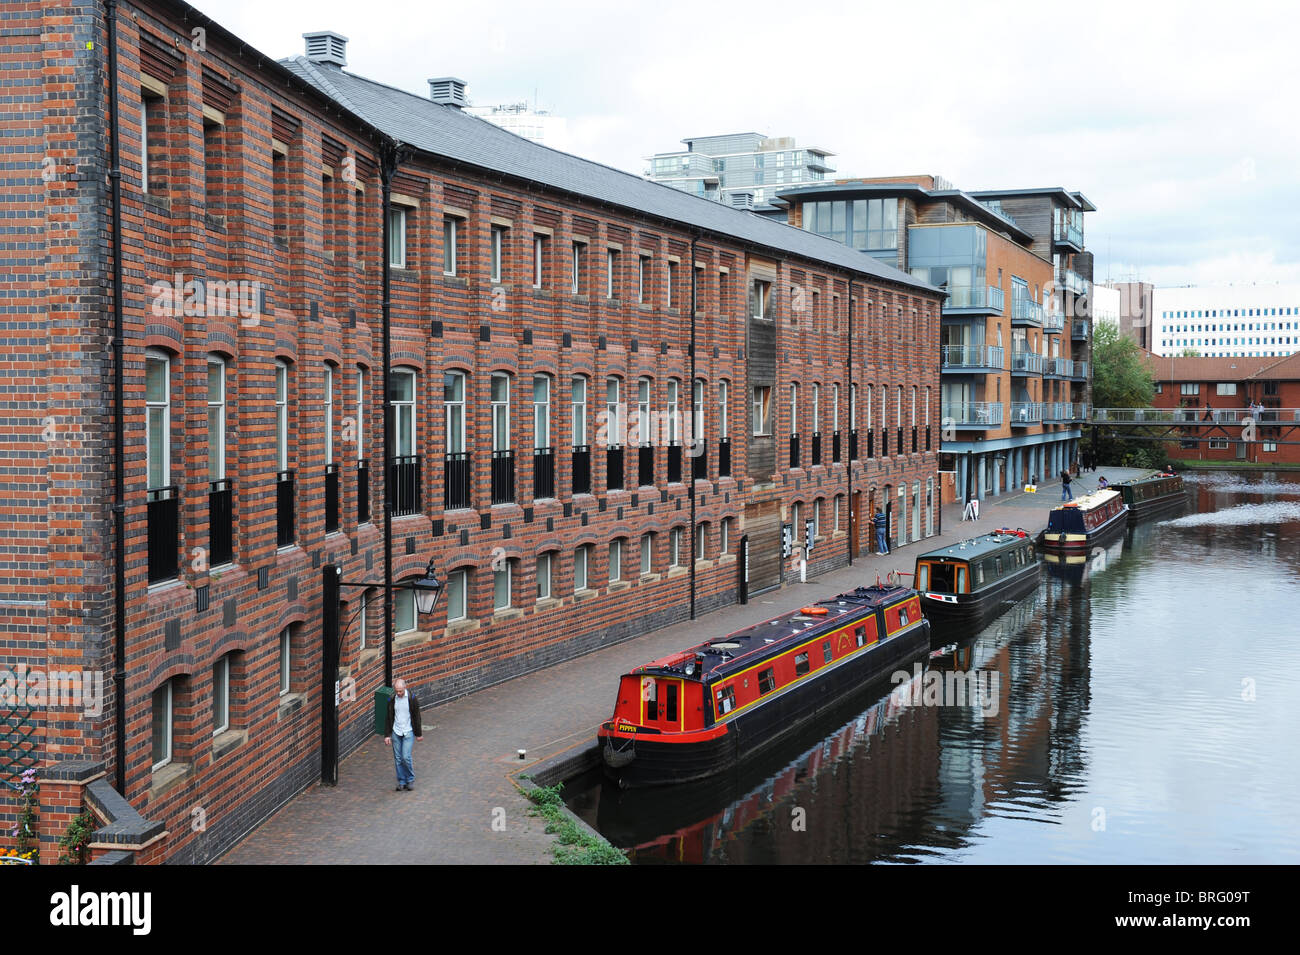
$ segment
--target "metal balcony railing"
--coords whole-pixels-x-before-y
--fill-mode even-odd
[[[1071,377],[1074,372],[1074,364],[1072,360],[1058,357],[1044,359],[1043,372],[1044,377],[1053,377],[1062,378]]]
[[[326,464],[325,475],[325,532],[329,533],[337,531],[340,525],[339,506],[339,478],[338,465],[334,463]]]
[[[947,371],[963,369],[1002,369],[1004,360],[1004,349],[999,346],[977,345],[944,345],[941,349],[942,370]]]
[[[821,433],[816,431],[812,434],[811,449],[811,465],[816,466],[821,464]]]
[[[176,486],[166,486],[147,490],[148,548],[148,582],[153,583],[175,578],[178,574],[179,531],[178,490]]]
[[[514,451],[508,450],[493,450],[491,464],[491,501],[492,505],[512,503],[515,501],[515,470]]]
[[[945,403],[942,407],[943,418],[951,419],[956,427],[978,428],[997,427],[1003,423],[1003,406],[1001,402],[969,401],[970,402]]]
[[[1059,242],[1068,242],[1077,247],[1082,248],[1084,243],[1083,234],[1083,229],[1058,221],[1054,229],[1054,239]]]
[[[1013,298],[1011,317],[1013,325],[1025,325],[1042,326],[1044,322],[1044,310],[1042,305],[1028,298],[1018,298]]]
[[[1004,310],[1004,294],[1001,288],[992,285],[971,287],[967,286],[951,286],[946,289],[948,297],[943,306],[943,310],[972,309],[985,309],[999,313]]]
[[[572,494],[587,494],[591,492],[591,455],[589,446],[580,446],[572,448],[571,457],[572,479]]]
[[[731,441],[727,438],[722,438],[719,442],[719,458],[718,471],[719,477],[727,477],[731,476]]]
[[[793,434],[790,436],[789,457],[789,467],[792,469],[800,467],[801,458],[800,451],[800,443],[798,434]]]
[[[1090,339],[1091,335],[1091,330],[1090,323],[1085,320],[1076,320],[1072,322],[1072,339],[1085,341]]]
[[[422,508],[421,487],[421,464],[419,455],[396,456],[389,466],[390,498],[393,516],[401,516],[419,513]]]
[[[357,487],[357,521],[359,525],[369,522],[371,518],[370,488],[368,464],[365,460],[358,460],[356,469]]]
[[[1044,314],[1043,328],[1045,333],[1050,334],[1058,334],[1064,331],[1065,323],[1065,317],[1063,313],[1054,310],[1048,311]]]
[[[277,472],[277,547],[291,546],[295,540],[295,473],[292,469]]]
[[[222,479],[210,483],[209,496],[209,566],[217,566],[231,562],[233,558],[233,493],[230,479]]]
[[[1043,419],[1044,407],[1042,402],[1012,402],[1010,412],[1010,423],[1013,427],[1020,426],[1026,426],[1041,423]]]
[[[698,438],[692,449],[692,480],[708,480],[708,451],[706,439]]]
[[[651,445],[641,445],[638,449],[638,486],[653,486],[655,482],[655,448]]]
[[[1057,287],[1078,295],[1087,294],[1089,285],[1088,281],[1071,269],[1063,268],[1058,268],[1055,273],[1055,282]]]
[[[1011,371],[1013,375],[1017,374],[1042,375],[1043,359],[1041,355],[1033,352],[1013,350],[1011,360]]]
[[[842,457],[841,433],[837,428],[832,435],[832,464],[841,463]]]
[[[471,464],[468,452],[444,453],[444,510],[467,509],[471,507]]]
[[[535,448],[533,455],[533,500],[553,499],[555,495],[555,460],[554,449],[549,448]]]
[[[680,483],[682,479],[682,459],[683,449],[680,441],[670,441],[667,448],[667,483]]]
[[[1079,380],[1086,380],[1088,376],[1088,361],[1078,360],[1073,362],[1073,369],[1069,377]]]
[[[625,473],[624,448],[620,446],[611,446],[606,449],[606,484],[607,490],[625,490]]]

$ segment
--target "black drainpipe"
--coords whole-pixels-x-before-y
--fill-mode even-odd
[[[381,302],[383,370],[383,400],[384,522],[385,645],[384,660],[384,687],[393,686],[392,655],[393,633],[392,514],[393,502],[392,487],[394,471],[393,462],[392,410],[390,398],[391,356],[390,295],[391,283],[391,261],[389,231],[387,225],[391,194],[391,179],[400,160],[400,145],[389,139],[380,148],[381,204],[380,228],[382,239],[382,279]]]
[[[113,272],[113,330],[112,347],[114,358],[114,497],[113,504],[115,548],[114,676],[115,708],[115,779],[117,792],[126,799],[126,631],[124,405],[123,285],[122,276],[120,136],[118,102],[117,33],[116,26],[117,0],[107,0],[110,160],[109,169]]]
[[[692,426],[695,420],[695,384],[697,380],[696,365],[696,321],[698,301],[698,278],[696,266],[696,247],[699,235],[692,235],[690,249],[691,298],[690,307],[690,410]],[[694,469],[694,456],[690,461],[689,489],[690,517],[692,530],[690,543],[690,619],[696,619],[696,576],[695,539],[697,531],[696,522],[696,495]],[[692,433],[693,445],[700,440],[702,436]]]
[[[848,386],[850,410],[855,412],[853,370],[853,330],[854,308],[853,282],[850,276],[848,280],[847,326],[848,330],[847,361]],[[851,567],[854,562],[854,548],[855,536],[858,532],[854,519],[853,492],[853,462],[851,454],[846,454],[847,509],[849,529],[848,552],[848,562]],[[851,438],[856,420],[850,420],[849,437]],[[847,450],[845,446],[849,442],[842,442],[842,449]]]

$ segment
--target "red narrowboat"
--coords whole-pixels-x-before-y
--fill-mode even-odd
[[[905,587],[863,587],[810,605],[636,668],[621,677],[614,715],[598,729],[606,773],[625,788],[688,782],[726,771],[797,730],[801,723],[863,686],[929,653],[930,623],[922,616],[918,592]]]
[[[1127,526],[1129,510],[1118,491],[1113,489],[1101,489],[1055,507],[1050,512],[1048,525],[1043,534],[1042,546],[1046,549],[1068,552],[1086,551],[1097,545],[1101,545],[1122,533]]]

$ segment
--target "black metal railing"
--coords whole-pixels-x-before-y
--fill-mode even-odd
[[[176,578],[178,572],[178,553],[179,549],[177,489],[174,485],[147,490],[148,544],[148,579],[150,583]]]
[[[514,455],[512,450],[494,450],[492,454],[491,469],[491,501],[492,505],[510,503],[515,502],[515,474]]]
[[[325,480],[325,529],[326,533],[338,531],[340,522],[339,513],[339,481],[338,464],[331,463],[326,465]]]
[[[364,460],[359,460],[356,467],[357,489],[357,524],[363,524],[370,521],[371,517],[370,485],[368,463]]]
[[[555,498],[555,460],[554,449],[549,448],[535,448],[533,458],[533,499],[538,500]]]
[[[814,432],[812,436],[811,449],[811,465],[820,465],[822,460],[821,455],[821,436],[820,432]]]
[[[800,446],[799,437],[796,433],[790,436],[789,459],[789,466],[791,469],[800,467]]]
[[[880,457],[888,457],[888,440],[889,432],[887,428],[882,428],[881,432],[880,453]]]
[[[471,506],[470,488],[471,484],[470,458],[467,452],[457,452],[455,453],[444,453],[444,510],[466,509]]]
[[[692,459],[692,480],[708,480],[708,452],[706,439],[698,438],[692,449],[694,455]]]
[[[932,433],[931,426],[927,425],[925,428],[925,450],[928,452],[932,450]]]
[[[719,456],[718,471],[719,477],[729,477],[731,474],[731,444],[729,438],[722,438],[719,443]]]
[[[904,454],[904,432],[902,427],[898,427],[896,430],[896,435],[895,454]]]
[[[849,432],[849,460],[854,461],[859,459],[859,433],[855,428]]]
[[[393,516],[401,516],[419,513],[422,509],[421,494],[421,472],[420,457],[416,455],[396,456],[389,467],[390,497]]]
[[[214,566],[230,563],[233,558],[233,494],[231,482],[228,478],[210,482],[209,497],[209,565]]]
[[[295,540],[295,474],[293,469],[277,472],[277,546],[282,547],[292,545]]]
[[[643,445],[638,448],[638,486],[653,486],[655,474],[654,447],[650,445]]]
[[[573,447],[572,454],[572,494],[589,494],[591,490],[591,454],[588,446]]]
[[[839,430],[835,430],[832,435],[832,463],[841,463],[842,459],[842,450],[841,433]]]
[[[874,457],[874,430],[869,429],[866,434],[866,452],[865,456],[868,460]]]
[[[667,483],[680,483],[682,478],[682,444],[678,441],[670,441],[667,450]]]
[[[607,448],[606,452],[607,490],[623,490],[625,486],[625,473],[624,450],[623,446],[612,446]]]
[[[911,428],[911,447],[912,453],[917,453],[919,449],[918,436],[919,432],[917,426],[913,425]]]

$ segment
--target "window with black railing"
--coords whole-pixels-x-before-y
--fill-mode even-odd
[[[819,431],[812,434],[811,449],[811,465],[820,465],[822,460],[821,455],[821,435]]]
[[[368,463],[364,460],[359,460],[356,467],[357,487],[357,524],[363,524],[371,520],[371,508]]]
[[[624,450],[622,446],[611,446],[606,449],[607,490],[625,490],[625,473]]]
[[[444,453],[444,510],[465,509],[470,507],[470,460],[467,452]]]
[[[868,429],[866,436],[866,458],[869,459],[874,457],[874,430]]]
[[[491,471],[491,504],[500,504],[513,503],[515,499],[515,466],[513,450],[494,450],[492,454]]]
[[[692,480],[706,480],[708,476],[708,452],[706,440],[702,438],[697,440],[692,449],[694,455],[692,459]]]
[[[655,475],[654,447],[650,445],[643,445],[638,448],[638,486],[653,486]]]
[[[587,494],[591,492],[591,455],[589,446],[579,446],[572,449],[572,494]]]
[[[670,441],[667,450],[667,483],[680,483],[682,478],[682,444],[677,441]]]
[[[881,431],[880,452],[880,457],[888,457],[888,438],[889,434],[888,429],[882,427]]]
[[[799,437],[796,433],[790,436],[789,459],[789,466],[791,469],[800,467],[800,446]]]
[[[727,477],[731,476],[731,443],[729,439],[724,438],[719,441],[719,454],[718,471],[719,477]]]
[[[282,547],[292,545],[295,540],[295,475],[293,470],[285,470],[277,473],[277,546]]]
[[[896,442],[895,446],[896,450],[896,454],[900,454],[904,453],[904,435],[902,426],[896,429]]]
[[[177,488],[173,486],[159,487],[147,490],[148,542],[148,581],[153,583],[177,577],[179,544],[178,501]]]
[[[209,565],[214,566],[230,563],[233,558],[233,493],[230,479],[222,479],[210,482],[209,497]]]
[[[918,440],[918,428],[914,424],[911,428],[911,447],[912,453],[916,453],[919,449]]]
[[[835,430],[832,435],[832,463],[841,463],[842,459],[842,452],[841,433],[839,430]]]
[[[538,500],[555,498],[555,457],[553,448],[535,448],[533,458],[533,499]]]
[[[927,425],[925,428],[925,449],[927,452],[932,450],[932,437],[931,426]]]
[[[393,516],[404,516],[418,513],[422,510],[421,491],[421,464],[419,455],[405,455],[395,457],[389,467],[390,497]]]
[[[331,463],[326,465],[325,480],[325,532],[329,533],[337,531],[340,525],[339,510],[339,481],[338,464]]]
[[[849,460],[854,461],[859,459],[859,434],[856,429],[852,429],[849,433]]]

